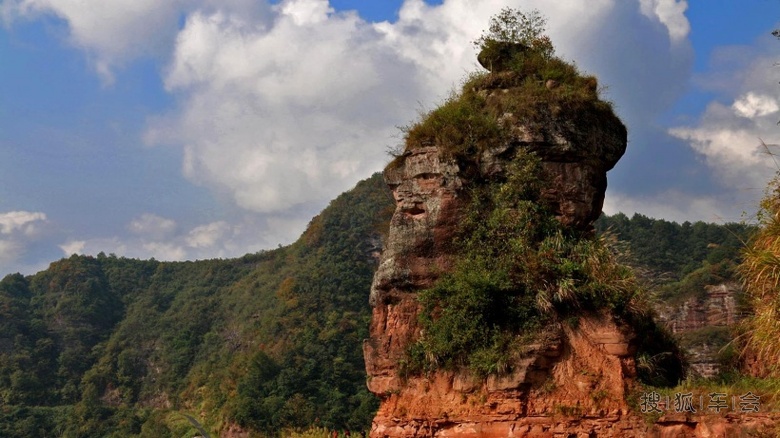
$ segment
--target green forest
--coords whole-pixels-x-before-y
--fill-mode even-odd
[[[0,437],[176,437],[199,434],[189,415],[207,431],[219,431],[233,423],[256,433],[311,425],[360,431],[368,426],[378,403],[366,389],[361,344],[368,334],[370,313],[366,297],[394,203],[378,173],[338,198],[311,222],[299,240],[290,246],[228,260],[209,260],[176,263],[128,259],[112,255],[74,256],[52,263],[48,269],[31,276],[7,275],[0,283]]]
[[[392,196],[378,173],[337,198],[313,220],[298,241],[291,245],[234,259],[173,262],[129,259],[112,255],[74,256],[52,263],[48,269],[31,276],[9,274],[0,283],[0,437],[177,437],[197,435],[199,427],[215,435],[236,425],[261,437],[283,430],[316,426],[332,429],[367,430],[379,402],[366,390],[362,343],[368,336],[370,284],[394,206]],[[653,278],[663,278],[651,288],[666,299],[700,291],[702,286],[733,277],[743,243],[754,228],[739,224],[675,223],[635,214],[632,218],[620,214],[598,219],[597,232],[613,236],[624,262]]]

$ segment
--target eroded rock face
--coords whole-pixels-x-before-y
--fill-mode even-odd
[[[776,414],[675,416],[666,415],[653,425],[629,407],[628,399],[639,397],[631,388],[635,372],[633,334],[616,324],[610,316],[584,315],[569,324],[556,324],[548,328],[533,345],[528,345],[510,374],[478,380],[467,372],[439,371],[426,376],[401,376],[399,366],[409,344],[419,337],[417,292],[432,285],[441,274],[450,270],[455,256],[451,243],[465,200],[464,192],[467,182],[454,162],[442,158],[435,147],[420,147],[407,155],[400,166],[386,170],[385,177],[393,191],[397,204],[388,239],[371,289],[372,321],[369,339],[364,344],[369,389],[382,400],[372,426],[372,437],[552,437],[556,436],[609,437],[674,437],[747,436],[751,433],[772,428],[778,419]],[[494,155],[482,161],[485,174],[501,171],[503,151],[495,151]]]
[[[605,417],[618,419],[626,415],[624,380],[632,375],[634,367],[629,337],[607,318],[592,315],[580,319],[578,330],[561,324],[551,327],[537,343],[528,346],[512,372],[479,380],[466,372],[440,371],[427,376],[411,377],[395,386],[374,385],[372,377],[369,387],[381,397],[382,403],[372,428],[372,437],[451,436],[465,437],[518,436],[533,436],[538,432],[570,427],[559,420],[564,417],[591,417],[581,425],[583,430],[597,430],[606,424]]]
[[[467,372],[440,371],[428,376],[400,376],[400,365],[410,344],[420,337],[418,291],[430,287],[442,274],[451,270],[456,255],[452,244],[467,197],[466,189],[474,177],[472,168],[467,172],[459,167],[458,161],[432,146],[420,144],[407,148],[405,155],[385,170],[385,178],[397,201],[387,241],[372,286],[370,300],[373,310],[370,338],[364,344],[369,389],[383,400],[372,430],[373,436],[507,436],[513,433],[536,431],[550,416],[589,413],[598,416],[608,413],[619,416],[625,409],[625,379],[634,376],[632,334],[616,326],[611,318],[601,315],[584,316],[577,321],[577,329],[558,324],[548,328],[533,345],[529,345],[508,374],[477,381]],[[535,152],[542,162],[544,185],[540,195],[563,224],[587,230],[601,212],[606,186],[606,175],[626,149],[626,129],[614,114],[605,127],[588,126],[585,132],[571,132],[571,124],[561,123],[541,129],[528,126],[507,112],[500,121],[511,134],[505,145],[482,152],[476,159],[480,179],[500,178],[519,148]],[[503,98],[505,85],[499,74],[479,91],[487,100]],[[578,144],[572,143],[571,138],[582,139]]]
[[[691,297],[676,306],[663,303],[659,305],[659,319],[671,332],[680,335],[711,332],[716,328],[725,329],[732,328],[744,318],[744,310],[740,308],[738,304],[739,296],[742,292],[740,285],[735,282],[727,282],[722,284],[705,286],[702,295]],[[719,353],[727,342],[716,339],[709,339],[705,337],[699,342],[681,342],[688,350],[690,366],[696,374],[706,378],[715,377],[720,370]]]
[[[452,259],[452,239],[463,202],[461,194],[462,181],[458,174],[458,166],[453,162],[442,159],[435,147],[420,147],[405,157],[402,167],[385,169],[385,180],[392,189],[397,206],[392,218],[387,242],[372,284],[370,299],[373,310],[370,339],[364,342],[364,353],[369,379],[369,390],[379,395],[400,390],[402,385],[398,375],[398,365],[408,346],[418,335],[417,317],[419,312],[415,293],[432,285],[441,273],[449,270]]]
[[[393,191],[397,207],[392,219],[387,243],[372,285],[370,300],[373,310],[370,338],[364,344],[369,389],[383,400],[373,426],[373,436],[417,436],[434,432],[440,436],[506,436],[513,430],[537,430],[528,418],[545,418],[563,413],[611,412],[615,415],[624,410],[625,378],[634,375],[632,335],[621,330],[610,318],[596,315],[580,318],[577,330],[561,325],[550,327],[536,344],[529,346],[510,374],[477,382],[469,373],[437,372],[430,376],[405,378],[400,375],[399,364],[406,354],[407,347],[419,337],[417,292],[432,285],[440,275],[451,270],[455,255],[452,243],[466,199],[464,189],[468,183],[454,160],[443,158],[437,147],[421,146],[408,152],[400,164],[385,171],[385,179]],[[558,204],[563,223],[588,224],[599,213],[606,183],[604,168],[576,161],[545,161],[544,168],[550,181],[543,194]],[[517,141],[500,149],[486,152],[481,159],[482,173],[487,177],[502,173],[513,148],[543,144]],[[550,157],[562,158],[559,151],[563,146],[549,147]]]
[[[441,275],[451,271],[457,255],[452,243],[468,199],[468,187],[473,181],[475,168],[461,169],[459,162],[430,144],[408,146],[406,153],[385,170],[385,179],[397,201],[386,244],[371,289],[370,301],[373,311],[369,338],[363,345],[369,389],[382,400],[372,426],[372,437],[468,437],[581,436],[585,437],[710,436],[695,431],[709,431],[706,420],[697,419],[674,420],[651,426],[630,410],[627,402],[636,374],[634,334],[605,314],[586,314],[565,323],[551,324],[518,356],[507,374],[477,380],[467,371],[439,371],[420,376],[402,376],[400,367],[409,346],[420,337],[418,292],[433,285]],[[542,160],[544,186],[540,195],[563,224],[587,231],[601,212],[607,183],[606,174],[626,150],[626,129],[616,116],[602,118],[603,125],[574,128],[562,119],[547,127],[530,127],[507,112],[500,122],[512,133],[505,145],[482,152],[474,161],[480,179],[500,178],[519,148],[534,151]],[[478,91],[488,99],[501,99],[506,81],[496,72],[492,85]]]

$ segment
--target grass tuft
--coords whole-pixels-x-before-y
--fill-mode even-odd
[[[752,359],[758,368],[759,374],[780,379],[780,204],[780,174],[768,184],[766,195],[760,205],[758,217],[761,228],[748,243],[743,255],[743,260],[738,269],[743,280],[744,290],[754,314],[744,320],[741,326],[744,345],[743,355]]]

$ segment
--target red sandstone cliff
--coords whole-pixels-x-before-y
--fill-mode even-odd
[[[674,304],[660,303],[659,308],[659,320],[681,339],[681,344],[688,350],[690,366],[696,374],[708,378],[713,377],[720,371],[720,365],[718,357],[720,351],[730,340],[724,340],[717,336],[720,332],[729,333],[746,316],[745,309],[740,308],[738,303],[742,290],[739,284],[732,282],[727,282],[722,284],[705,286],[702,295],[690,297],[681,303]]]
[[[456,436],[461,437],[548,436],[575,437],[706,436],[751,430],[772,422],[768,417],[731,419],[724,416],[708,419],[665,417],[652,426],[630,408],[636,373],[634,334],[631,328],[618,325],[610,314],[588,313],[563,323],[549,324],[533,345],[526,345],[515,358],[510,373],[477,380],[467,371],[438,371],[423,375],[401,375],[401,365],[409,345],[420,337],[418,292],[433,285],[442,274],[450,271],[457,257],[452,243],[475,171],[432,144],[408,144],[404,155],[385,170],[385,179],[393,192],[397,206],[371,290],[370,302],[373,308],[370,337],[363,345],[370,390],[382,400],[372,426],[372,437]],[[626,149],[626,129],[615,115],[600,118],[601,124],[575,124],[559,118],[547,126],[531,126],[508,112],[500,115],[503,128],[512,134],[504,144],[480,152],[472,160],[479,178],[499,177],[518,147],[533,151],[541,158],[544,182],[540,197],[564,225],[587,230],[601,211],[606,187],[606,172],[613,167]],[[477,93],[498,108],[512,83],[511,72],[496,72]],[[561,86],[547,83],[548,88]]]

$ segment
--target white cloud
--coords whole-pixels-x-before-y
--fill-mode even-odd
[[[78,235],[85,253],[104,251],[135,257],[190,258],[236,255],[287,242],[302,231],[310,217],[297,216],[300,205],[323,204],[384,164],[386,145],[396,142],[397,128],[415,118],[420,106],[433,108],[466,73],[478,68],[472,43],[502,7],[537,8],[549,18],[549,32],[562,57],[575,59],[583,70],[599,75],[621,112],[638,121],[653,119],[678,95],[689,72],[690,52],[685,52],[688,32],[684,1],[565,0],[553,2],[545,0],[447,0],[435,7],[418,0],[405,0],[397,22],[367,23],[355,14],[334,12],[326,0],[284,0],[273,6],[263,1],[173,0],[162,3],[150,0],[106,0],[88,9],[78,0],[8,0],[1,6],[7,19],[53,13],[67,22],[72,44],[85,50],[101,75],[110,79],[113,70],[134,58],[152,53],[167,61],[163,76],[165,87],[178,100],[175,110],[150,119],[144,141],[183,149],[182,171],[188,179],[232,200],[247,216],[183,229],[174,220],[144,214],[128,226],[136,236],[97,239]]]
[[[177,9],[181,1],[135,0],[103,0],[91,3],[87,6],[82,0],[6,0],[1,7],[6,22],[16,18],[32,19],[44,14],[55,15],[68,24],[70,44],[85,50],[89,55],[95,68],[105,83],[113,82],[113,66],[123,64],[126,60],[151,53],[160,54],[164,49],[164,42],[172,39],[176,32]]]
[[[752,202],[740,204],[736,203],[729,193],[718,195],[705,195],[690,193],[679,190],[671,190],[646,196],[627,195],[611,189],[607,193],[603,208],[604,213],[611,215],[621,212],[630,216],[634,213],[638,213],[658,219],[664,219],[681,223],[687,221],[693,222],[700,221],[719,223],[738,222],[746,218],[742,213],[752,211],[756,205]]]
[[[234,217],[232,223],[225,221],[217,221],[184,229],[178,225],[162,234],[153,235],[147,232],[128,236],[117,236],[105,237],[85,236],[78,239],[71,238],[58,246],[66,257],[72,254],[96,255],[101,252],[114,254],[127,257],[145,259],[153,258],[163,261],[176,261],[202,259],[236,257],[273,247],[280,243],[290,243],[297,238],[304,226],[295,218],[272,216],[268,217],[252,214],[248,214],[241,217]],[[146,217],[161,218],[147,213]],[[151,221],[156,225],[159,221]],[[143,231],[149,231],[146,226]]]
[[[689,26],[684,14],[687,2],[671,0],[570,0],[554,2],[543,0],[447,0],[435,7],[418,0],[404,1],[397,22],[367,23],[355,14],[335,13],[327,0],[284,0],[274,6],[262,1],[173,0],[163,3],[153,0],[106,0],[86,8],[80,0],[8,0],[1,6],[6,20],[52,13],[67,22],[71,42],[86,51],[103,77],[128,60],[151,53],[162,58],[171,57],[163,77],[166,88],[180,99],[176,111],[151,119],[145,137],[148,144],[167,144],[183,147],[183,171],[189,180],[230,197],[241,208],[261,213],[280,212],[308,202],[322,204],[386,162],[385,148],[397,133],[395,126],[408,124],[421,104],[429,109],[476,66],[473,42],[487,25],[490,16],[506,6],[539,10],[549,18],[549,32],[562,55],[576,59],[589,71],[604,76],[603,82],[615,89],[614,101],[633,120],[646,120],[671,101],[686,71],[690,55],[656,47],[652,42],[672,39],[684,46]],[[653,54],[640,57],[625,56],[638,51]],[[627,34],[615,39],[615,30]]]
[[[281,4],[281,13],[292,18],[295,24],[300,26],[320,23],[326,20],[328,14],[334,11],[330,6],[328,0],[289,0]]]
[[[0,12],[7,25],[18,19],[34,19],[44,15],[54,15],[67,23],[69,43],[86,51],[97,73],[107,85],[114,81],[114,69],[135,58],[152,56],[157,57],[167,55],[178,31],[178,22],[181,16],[195,9],[228,8],[238,14],[259,19],[268,7],[265,3],[248,0],[164,0],[103,0],[91,2],[87,5],[83,0],[4,0],[0,5]]]
[[[777,147],[780,143],[780,131],[777,127],[778,112],[780,107],[776,98],[776,72],[767,66],[772,64],[767,58],[759,58],[751,61],[737,72],[733,72],[734,83],[731,90],[731,104],[727,105],[716,101],[711,103],[695,123],[674,128],[668,131],[674,136],[684,140],[705,160],[715,178],[725,191],[746,190],[761,190],[778,170],[777,165],[767,152],[778,153]]]
[[[69,256],[73,254],[82,254],[87,242],[84,240],[70,240],[60,245],[58,245],[65,255],[65,256]]]
[[[174,59],[166,77],[166,87],[184,97],[183,110],[153,122],[147,136],[148,142],[181,144],[184,148],[184,174],[193,181],[229,194],[238,206],[256,212],[278,212],[309,201],[323,203],[378,167],[385,160],[384,149],[396,126],[407,121],[413,113],[415,97],[421,90],[403,69],[405,64],[389,48],[377,46],[377,32],[354,14],[331,14],[326,20],[311,22],[293,14],[303,2],[284,2],[273,28],[268,29],[222,13],[191,15],[178,38]]]
[[[704,190],[681,187],[640,196],[630,196],[611,186],[603,210],[611,214],[621,211],[626,213],[637,212],[677,221],[698,220],[721,222],[748,220],[757,209],[767,183],[780,170],[775,159],[769,153],[777,154],[780,143],[780,132],[777,127],[779,106],[777,98],[777,71],[772,68],[772,56],[762,56],[755,48],[749,52],[726,47],[716,51],[713,58],[730,68],[711,75],[696,78],[696,83],[703,89],[718,92],[719,98],[711,102],[697,120],[670,129],[669,133],[685,142],[698,156],[711,180],[710,187]]]
[[[149,213],[145,213],[130,222],[128,229],[135,234],[153,239],[162,239],[169,235],[176,230],[177,225],[175,220],[165,218]]]
[[[763,187],[775,171],[773,162],[762,145],[762,139],[758,130],[750,127],[740,128],[723,126],[712,120],[705,120],[698,127],[688,128],[675,128],[670,130],[671,134],[688,142],[695,151],[703,155],[707,163],[714,172],[716,178],[722,185],[741,189]],[[765,141],[771,141],[780,142],[780,137],[766,131]],[[707,112],[715,112],[719,109],[710,108]]]
[[[0,213],[0,274],[22,270],[26,268],[32,268],[25,259],[32,248],[45,238],[51,226],[46,214],[41,212],[17,211],[11,211],[4,213]]]
[[[10,264],[16,261],[20,256],[23,250],[22,246],[17,242],[12,240],[0,239],[0,265]]]
[[[765,116],[776,112],[780,109],[777,99],[768,95],[762,95],[752,92],[748,92],[733,103],[732,107],[738,115],[748,118],[753,118],[757,116]]]
[[[673,43],[678,43],[686,39],[690,32],[690,25],[684,13],[688,6],[686,0],[640,0],[640,10],[645,16],[656,19],[666,27],[670,38]]]
[[[37,233],[42,222],[47,220],[46,214],[39,212],[15,211],[4,213],[0,213],[0,234],[8,235],[20,232],[27,236],[32,236]]]
[[[187,256],[186,250],[180,246],[172,243],[160,242],[148,242],[142,244],[143,253],[152,254],[155,259],[170,261],[176,261],[185,260]],[[150,256],[141,256],[144,258],[150,258]]]
[[[595,73],[613,70],[621,64],[624,71],[644,73],[618,76],[611,86],[631,87],[639,96],[627,92],[616,98],[620,107],[646,113],[671,101],[669,82],[680,83],[687,72],[686,62],[668,62],[673,57],[689,58],[689,53],[655,54],[652,62],[624,54],[636,51],[635,41],[667,40],[666,30],[650,26],[650,19],[641,15],[635,3],[632,9],[615,0],[551,2],[491,1],[471,2],[450,0],[433,7],[419,0],[407,0],[396,23],[366,23],[355,14],[333,13],[324,0],[286,0],[275,7],[272,24],[255,22],[225,11],[191,13],[177,38],[173,57],[165,76],[166,88],[181,98],[180,110],[151,121],[145,140],[150,144],[172,144],[184,147],[184,174],[192,181],[229,196],[242,208],[261,213],[280,212],[300,204],[328,200],[382,165],[386,158],[383,150],[397,132],[394,127],[413,119],[420,102],[430,108],[476,66],[473,41],[487,25],[489,18],[504,6],[537,7],[550,18],[550,33],[565,53],[574,53]],[[647,23],[635,40],[608,38],[611,46],[595,49],[609,32],[597,23],[631,27],[636,19]],[[688,22],[664,2],[653,9],[670,23]]]
[[[220,221],[196,227],[189,232],[185,240],[189,247],[198,248],[209,248],[215,246],[223,237],[230,230],[230,226],[224,221]]]

